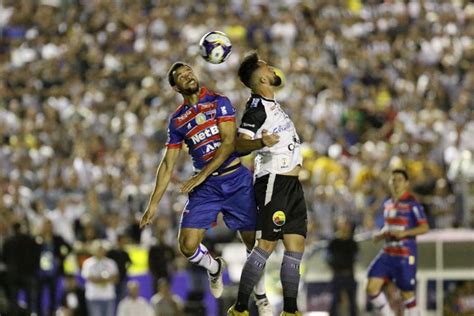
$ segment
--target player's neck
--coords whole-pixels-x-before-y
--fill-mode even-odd
[[[261,86],[259,87],[255,87],[253,90],[254,93],[259,95],[265,98],[269,99],[274,100],[274,92],[272,88],[271,87]]]
[[[199,92],[198,92],[191,95],[183,95],[184,99],[184,103],[190,105],[196,105],[198,103],[199,99]]]
[[[393,192],[392,195],[392,197],[394,201],[398,201],[402,199],[404,196],[408,194],[408,191],[403,191],[403,192],[398,194],[398,193]]]

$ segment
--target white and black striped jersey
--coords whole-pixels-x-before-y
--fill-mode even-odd
[[[278,143],[271,147],[265,147],[257,151],[255,162],[255,175],[257,178],[270,173],[277,174],[282,174],[290,171],[295,167],[302,164],[301,143],[293,123],[289,116],[282,110],[280,104],[274,100],[268,99],[256,94],[252,94],[246,105],[246,108],[238,132],[249,135],[253,139],[262,137],[262,130],[267,130],[269,134],[276,133],[280,138]]]

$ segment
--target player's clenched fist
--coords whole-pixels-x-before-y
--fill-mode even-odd
[[[262,131],[262,143],[267,147],[271,147],[274,145],[279,142],[279,138],[281,138],[276,134],[275,133],[269,134],[267,130],[265,129],[263,130]]]

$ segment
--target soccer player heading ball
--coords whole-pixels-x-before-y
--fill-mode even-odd
[[[302,156],[300,150],[300,140],[292,121],[274,98],[275,89],[281,84],[281,77],[276,74],[275,69],[260,59],[255,52],[244,58],[239,69],[240,80],[251,90],[251,96],[247,103],[246,109],[241,122],[237,142],[237,150],[242,151],[258,150],[255,160],[255,189],[258,208],[257,231],[258,244],[252,252],[244,266],[241,277],[237,301],[228,311],[228,316],[249,315],[248,302],[252,289],[262,274],[267,260],[275,248],[279,239],[283,240],[285,251],[280,273],[283,290],[284,302],[284,310],[280,315],[301,315],[297,308],[298,287],[300,278],[299,270],[304,248],[304,243],[307,231],[307,212],[302,187],[299,181],[298,176],[302,162]],[[252,140],[260,137],[266,130],[279,135],[279,142],[273,147],[256,148],[252,147]]]
[[[415,300],[417,256],[416,236],[426,233],[429,229],[423,208],[409,192],[409,179],[406,170],[396,169],[391,172],[389,183],[392,196],[383,203],[384,215],[384,226],[381,231],[374,235],[374,241],[379,241],[385,239],[385,246],[369,266],[367,292],[374,307],[379,314],[385,316],[395,315],[391,310],[386,297],[382,291],[382,287],[387,279],[393,282],[401,292],[405,307],[404,316],[419,316]]]
[[[183,141],[188,147],[196,174],[182,185],[181,191],[190,194],[181,218],[179,240],[180,249],[190,262],[206,269],[209,275],[211,291],[215,297],[220,297],[223,291],[222,276],[224,261],[220,258],[213,258],[206,247],[201,243],[205,232],[216,222],[218,213],[222,211],[224,221],[230,229],[239,231],[249,254],[255,243],[256,209],[252,175],[249,170],[242,166],[238,155],[235,150],[235,137],[236,133],[235,110],[227,97],[210,91],[201,86],[191,67],[185,63],[177,62],[170,69],[168,77],[171,87],[183,96],[184,101],[171,116],[168,131],[167,149],[157,171],[155,186],[140,224],[142,228],[151,223],[161,199],[170,180],[174,166],[178,159]],[[261,297],[259,310],[269,309],[265,293],[263,278],[255,289],[255,293]],[[260,148],[264,146],[273,146],[278,140],[277,136],[264,133],[256,142]]]

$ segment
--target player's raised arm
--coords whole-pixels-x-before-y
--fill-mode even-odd
[[[151,223],[153,218],[155,214],[159,203],[169,183],[172,173],[180,152],[181,148],[179,147],[168,147],[165,152],[165,154],[157,170],[154,189],[152,193],[147,207],[145,213],[144,213],[140,222],[140,227],[142,228],[147,225]]]

